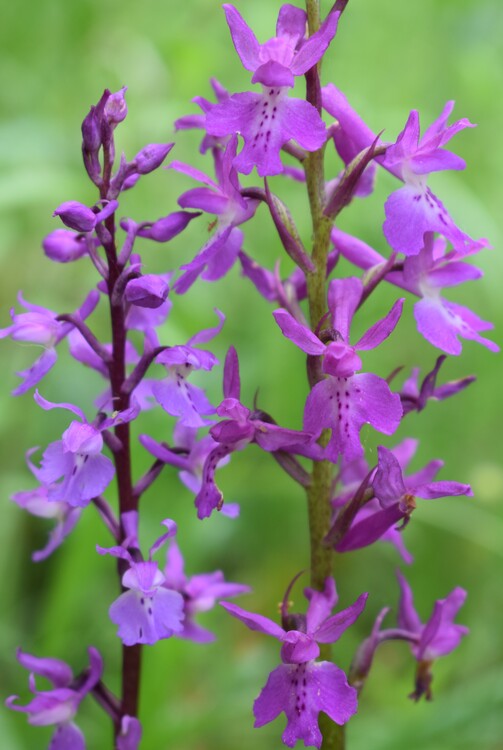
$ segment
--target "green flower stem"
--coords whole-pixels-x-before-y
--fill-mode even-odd
[[[330,243],[330,233],[332,222],[323,213],[325,205],[324,148],[309,154],[304,163],[309,201],[312,220],[313,243],[311,256],[316,269],[307,275],[307,281],[310,323],[314,331],[326,311],[326,266]],[[323,590],[325,579],[333,573],[333,550],[323,544],[323,540],[331,526],[331,498],[332,466],[328,461],[313,462],[312,479],[307,491],[310,539],[311,573],[311,585],[318,590]],[[344,750],[345,746],[344,728],[331,721],[325,714],[320,714],[320,727],[323,737],[322,750]],[[319,110],[320,106],[320,64],[306,75],[307,100]],[[320,0],[306,0],[309,31],[310,36],[320,28]],[[331,660],[331,644],[321,644],[320,649],[320,660]],[[314,374],[308,363],[311,374],[310,381],[311,389],[323,377],[319,367]],[[320,439],[320,444],[325,445],[329,437],[328,431],[324,431]]]

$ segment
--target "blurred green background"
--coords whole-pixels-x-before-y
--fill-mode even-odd
[[[249,89],[249,76],[236,59],[219,2],[188,0],[182,3],[80,0],[24,0],[4,6],[0,32],[2,61],[0,163],[0,327],[8,324],[8,310],[20,288],[28,300],[62,311],[74,310],[96,279],[84,261],[64,267],[51,264],[40,251],[40,239],[56,226],[51,211],[64,200],[95,201],[80,162],[80,122],[104,89],[128,86],[129,116],[118,132],[118,143],[130,158],[146,143],[172,140],[174,119],[197,109],[189,100],[196,95],[210,96],[208,79],[213,74],[232,91]],[[443,477],[472,483],[476,497],[422,503],[404,536],[416,562],[407,574],[416,592],[418,610],[426,620],[434,601],[461,584],[470,594],[459,619],[472,630],[456,653],[436,665],[433,703],[414,705],[405,697],[412,688],[413,662],[403,643],[382,648],[349,730],[349,749],[493,750],[503,747],[502,578],[503,550],[501,402],[501,358],[468,341],[460,358],[450,358],[442,370],[442,380],[476,373],[478,381],[459,396],[407,418],[398,435],[384,441],[369,431],[364,434],[371,461],[379,441],[391,446],[407,434],[421,439],[415,468],[438,456],[446,461]],[[457,291],[454,298],[496,324],[495,340],[502,344],[502,150],[503,22],[501,0],[425,0],[418,2],[351,0],[324,66],[324,81],[334,80],[373,129],[395,137],[412,107],[420,110],[423,127],[438,115],[446,99],[456,99],[455,116],[466,116],[479,127],[457,135],[453,148],[467,160],[467,172],[435,175],[430,184],[467,233],[488,237],[493,247],[477,260],[487,273],[482,281]],[[83,666],[90,642],[102,650],[106,659],[105,678],[113,688],[118,684],[119,648],[106,608],[118,592],[113,563],[94,554],[94,543],[110,544],[94,510],[89,507],[69,540],[48,562],[32,566],[29,554],[44,545],[49,524],[24,514],[8,500],[12,492],[34,486],[22,457],[27,448],[57,439],[68,422],[64,413],[42,413],[28,395],[16,400],[8,395],[17,382],[14,373],[33,362],[35,349],[6,342],[1,347],[0,495],[3,503],[0,543],[2,592],[0,696],[17,693],[27,700],[27,675],[14,660],[15,647],[68,660],[77,671]],[[141,531],[145,549],[158,536],[160,521],[168,515],[179,522],[179,539],[190,573],[222,568],[229,579],[249,583],[256,591],[240,604],[273,617],[287,583],[308,561],[305,503],[301,492],[266,455],[251,447],[219,473],[226,497],[243,505],[239,521],[218,517],[198,523],[190,496],[169,468],[144,499]],[[204,647],[171,639],[145,650],[142,707],[144,750],[279,747],[284,718],[260,730],[252,730],[251,705],[278,658],[278,645],[248,631],[219,610],[200,619],[220,633],[217,643]],[[230,342],[239,348],[245,404],[260,387],[260,405],[289,427],[300,427],[306,389],[303,356],[275,329],[268,306],[236,269],[216,285],[200,283],[177,303],[163,335],[165,343],[182,343],[202,326],[215,324],[212,309],[216,304],[229,318],[213,349],[222,360]],[[336,661],[345,669],[380,608],[398,599],[394,571],[399,561],[393,548],[380,545],[339,558],[335,572],[342,606],[347,606],[363,589],[371,593],[366,612],[335,648]],[[397,364],[430,370],[438,353],[415,333],[411,301],[394,337],[365,358],[365,367],[386,376]],[[123,197],[119,214],[150,221],[175,209],[178,194],[194,184],[181,175],[161,170]],[[60,347],[60,361],[40,387],[45,398],[77,403],[92,414],[92,400],[103,386],[96,375],[81,372]],[[350,206],[339,224],[384,251],[382,205],[394,182],[382,174],[373,197]],[[206,237],[208,222],[203,218],[168,246],[140,245],[148,271],[163,271],[191,259]],[[10,750],[45,747],[51,730],[28,727],[24,717],[3,710],[0,714],[0,747]],[[271,268],[282,252],[263,206],[254,225],[246,226],[246,250]],[[262,41],[272,35],[280,2],[238,0],[236,4]],[[77,717],[91,748],[110,747],[110,722],[89,699]],[[290,204],[303,238],[311,231],[302,187],[275,179],[273,188]],[[197,153],[199,133],[180,133],[173,156],[210,171],[210,162]],[[355,323],[358,334],[390,306],[393,289],[379,289]],[[146,415],[134,428],[170,440],[173,420],[159,413]],[[213,400],[220,400],[220,371],[204,381]],[[137,476],[149,461],[138,451],[134,461]],[[106,318],[98,314],[92,324],[99,331]]]

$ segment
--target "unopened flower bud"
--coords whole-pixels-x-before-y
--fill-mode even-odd
[[[96,153],[101,146],[101,131],[98,114],[97,115],[96,107],[92,106],[88,114],[83,121],[81,126],[83,141],[82,147],[85,152],[92,153]]]
[[[42,245],[45,255],[51,260],[61,263],[71,262],[84,256],[87,252],[87,247],[84,238],[66,229],[56,229],[44,238]]]
[[[76,201],[67,201],[62,204],[54,211],[53,216],[59,216],[66,226],[79,232],[89,232],[94,229],[96,222],[96,215],[90,208]]]
[[[142,229],[138,232],[138,236],[150,239],[159,242],[166,242],[172,239],[184,229],[192,219],[200,215],[200,212],[176,211],[167,216],[162,218],[151,224],[151,226]]]
[[[133,163],[136,165],[136,171],[140,174],[147,174],[158,168],[162,163],[174,145],[174,143],[170,143],[166,144],[150,144],[144,147],[136,156]]]
[[[110,95],[107,100],[104,107],[104,115],[107,121],[112,127],[112,128],[124,120],[127,115],[127,105],[125,99],[125,93],[128,87],[124,87],[117,92]]]
[[[169,287],[162,277],[154,275],[146,275],[138,278],[131,279],[128,283],[125,290],[125,299],[129,302],[140,307],[151,308],[156,308],[161,306],[167,297],[169,291]]]

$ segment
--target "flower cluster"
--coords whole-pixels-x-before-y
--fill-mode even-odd
[[[352,108],[333,82],[321,87],[318,65],[335,37],[347,0],[338,0],[319,25],[291,3],[281,6],[274,35],[262,44],[234,6],[223,6],[235,51],[257,90],[232,93],[212,79],[216,102],[196,97],[202,113],[179,118],[176,129],[202,129],[201,154],[211,162],[207,172],[175,159],[166,175],[176,183],[190,177],[202,186],[182,190],[176,210],[155,220],[141,221],[119,216],[123,193],[166,162],[174,143],[148,144],[132,158],[116,154],[114,132],[127,116],[126,89],[105,92],[81,123],[84,169],[99,194],[93,206],[68,199],[53,212],[61,224],[42,242],[45,255],[53,263],[89,262],[97,272],[97,282],[76,312],[60,314],[18,298],[25,312],[11,311],[11,324],[0,330],[0,337],[43,346],[43,352],[21,376],[15,396],[38,386],[49,396],[52,386],[49,374],[66,339],[70,357],[99,376],[93,407],[50,401],[35,390],[34,401],[44,411],[62,409],[74,415],[61,437],[44,447],[38,464],[31,459],[38,448],[27,450],[27,464],[38,486],[12,495],[13,502],[31,514],[57,520],[45,547],[33,553],[33,561],[43,561],[63,543],[89,505],[95,506],[112,538],[111,546],[95,546],[98,554],[115,558],[122,593],[106,605],[123,651],[122,697],[115,696],[102,679],[105,664],[95,648],[89,648],[90,667],[75,678],[67,664],[18,652],[18,662],[31,671],[30,688],[36,697],[25,707],[8,698],[7,706],[27,713],[31,724],[55,724],[52,749],[85,748],[84,737],[72,721],[85,695],[91,694],[112,719],[117,750],[137,750],[142,730],[137,714],[140,685],[140,648],[174,637],[205,644],[216,637],[197,618],[219,601],[250,592],[248,585],[227,581],[222,569],[187,577],[173,518],[162,521],[166,529],[144,556],[140,542],[140,500],[167,466],[175,467],[195,503],[194,522],[214,516],[203,524],[209,534],[218,511],[237,520],[240,505],[225,502],[215,471],[253,443],[307,492],[311,549],[311,585],[305,589],[307,613],[290,613],[287,590],[281,609],[281,624],[225,601],[221,607],[252,630],[275,637],[281,644],[281,664],[272,671],[253,708],[257,728],[285,713],[284,744],[321,747],[320,711],[337,725],[327,747],[343,747],[341,728],[357,711],[358,691],[367,677],[378,645],[392,639],[408,640],[418,667],[413,698],[431,697],[431,662],[455,649],[468,629],[453,621],[467,594],[459,587],[435,604],[430,619],[423,624],[414,608],[411,589],[402,575],[397,629],[380,630],[388,609],[381,611],[353,661],[349,676],[331,660],[331,646],[362,615],[369,593],[362,593],[351,606],[332,615],[338,599],[332,572],[333,553],[353,552],[381,541],[390,541],[408,565],[414,558],[402,539],[418,500],[473,495],[469,484],[436,478],[444,463],[437,459],[409,474],[418,443],[412,436],[368,454],[361,431],[369,425],[382,436],[393,436],[411,411],[423,411],[431,400],[452,397],[475,380],[471,376],[437,385],[440,369],[447,355],[461,355],[463,338],[497,352],[498,347],[481,333],[493,327],[469,309],[444,297],[442,291],[482,276],[467,260],[489,246],[485,239],[472,239],[459,227],[426,182],[430,172],[464,169],[464,160],[445,148],[456,133],[473,125],[464,118],[448,126],[452,101],[421,136],[418,111],[412,111],[395,142],[383,142]],[[222,367],[223,397],[219,404],[204,387],[221,367],[210,343],[222,334],[227,313],[216,308],[217,324],[161,345],[177,298],[201,280],[217,283],[237,263],[263,299],[275,305],[270,322],[306,356],[308,383],[301,429],[279,425],[269,407],[243,398],[238,350],[230,344]],[[419,332],[441,354],[420,384],[417,366],[399,388],[395,382],[402,365],[399,355],[392,375],[372,371],[369,352],[392,341],[410,302]],[[347,204],[370,195],[381,168],[401,183],[385,202],[382,246],[378,250],[332,225]],[[169,242],[205,213],[215,217],[208,240],[197,250],[189,250],[179,269],[168,261],[160,274],[144,273],[149,246]],[[295,266],[286,277],[261,265],[245,228],[262,209],[269,212],[279,242]],[[267,182],[271,175],[294,180],[308,192],[313,231],[311,252],[306,246],[289,209]],[[357,335],[359,309],[387,285],[404,290],[383,318],[370,312],[364,332]],[[158,407],[165,428],[161,435],[146,434],[142,421],[145,412]],[[146,472],[137,477],[131,447],[137,440],[152,464]],[[103,340],[92,317],[97,307],[108,309],[110,335]],[[341,160],[340,169],[324,174],[323,155],[332,148]],[[306,78],[306,100],[290,96],[297,78]],[[238,176],[255,170],[262,182],[244,188]],[[345,277],[335,274],[341,256],[355,268]],[[49,679],[52,690],[37,691],[34,674]],[[167,545],[164,568],[153,557]]]

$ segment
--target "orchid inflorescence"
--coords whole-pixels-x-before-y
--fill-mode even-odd
[[[285,713],[287,722],[282,738],[286,746],[344,747],[343,725],[357,712],[358,697],[382,641],[407,640],[418,668],[412,698],[432,698],[432,662],[456,648],[468,629],[453,622],[467,594],[460,587],[435,602],[429,621],[422,622],[413,605],[413,593],[402,572],[398,572],[400,595],[396,628],[381,629],[389,608],[382,609],[354,656],[348,675],[331,660],[331,646],[362,614],[373,593],[362,592],[351,606],[331,614],[338,600],[333,571],[334,556],[385,541],[393,544],[405,565],[413,562],[402,535],[420,500],[473,494],[467,483],[434,479],[444,463],[436,458],[414,473],[406,472],[419,443],[408,437],[390,448],[379,445],[376,460],[366,456],[360,433],[367,423],[384,436],[393,435],[408,414],[461,392],[474,378],[437,384],[445,355],[460,355],[464,338],[497,352],[498,346],[481,334],[492,327],[469,309],[442,296],[442,290],[482,276],[468,260],[489,245],[464,233],[426,183],[430,172],[464,169],[464,161],[445,147],[456,133],[473,125],[465,118],[448,125],[453,102],[422,132],[418,111],[412,111],[396,141],[390,142],[370,129],[332,82],[321,87],[318,65],[335,37],[347,0],[337,0],[322,22],[308,1],[307,12],[288,3],[280,8],[275,34],[262,45],[235,6],[223,6],[235,50],[255,89],[232,94],[217,80],[211,82],[216,101],[196,97],[201,112],[177,119],[176,130],[201,129],[201,148],[213,176],[177,159],[169,164],[171,180],[181,174],[201,184],[180,194],[178,210],[154,220],[117,219],[122,194],[165,163],[174,143],[148,144],[131,159],[115,153],[114,131],[127,117],[126,89],[104,94],[82,122],[82,152],[86,172],[99,194],[93,207],[70,199],[53,212],[63,224],[42,241],[45,254],[54,263],[90,261],[99,276],[97,283],[74,313],[60,314],[18,297],[24,312],[11,311],[12,323],[0,330],[0,337],[42,345],[42,354],[22,373],[14,396],[33,390],[36,404],[44,411],[63,409],[73,415],[60,439],[27,452],[27,462],[37,486],[14,494],[12,500],[29,513],[56,521],[45,547],[33,553],[34,562],[45,560],[65,541],[89,505],[95,506],[112,537],[112,546],[95,548],[100,555],[114,557],[122,593],[107,606],[123,648],[122,695],[116,696],[103,682],[104,658],[90,645],[89,666],[76,676],[64,661],[17,652],[18,662],[30,672],[31,702],[21,706],[12,695],[6,705],[26,714],[33,725],[54,725],[51,749],[85,748],[85,738],[73,720],[85,696],[91,694],[112,718],[117,750],[136,750],[143,732],[138,715],[140,647],[173,637],[206,643],[216,638],[197,618],[221,600],[249,593],[247,584],[227,582],[221,570],[186,577],[174,519],[164,519],[164,533],[145,551],[139,543],[140,499],[166,466],[176,467],[181,481],[193,494],[198,520],[220,512],[239,519],[239,505],[225,502],[216,475],[236,453],[254,444],[271,456],[307,494],[311,550],[310,585],[305,588],[306,613],[291,612],[287,587],[278,622],[225,601],[221,607],[248,628],[279,640],[281,664],[273,669],[253,706],[257,728]],[[181,343],[163,346],[159,335],[178,296],[198,282],[217,282],[237,263],[262,297],[275,306],[271,316],[282,334],[307,356],[308,385],[301,430],[281,426],[269,412],[242,400],[238,349],[230,345],[223,366],[223,401],[215,405],[191,378],[193,370],[211,378],[220,364],[208,345],[224,328],[225,313],[214,309],[218,322]],[[366,370],[366,353],[391,337],[411,299],[419,333],[437,350],[438,361],[420,382],[417,368],[397,387],[398,370],[387,378]],[[92,414],[71,403],[54,403],[45,398],[43,381],[55,363],[66,340],[71,357],[99,374],[104,383]],[[399,183],[384,204],[383,240],[378,250],[333,225],[337,215],[352,201],[370,196],[380,169],[387,170]],[[209,240],[177,269],[167,266],[163,274],[144,273],[136,240],[166,244],[207,213],[215,218]],[[260,265],[242,228],[261,210],[270,213],[279,241],[296,266],[288,277]],[[273,174],[307,188],[313,226],[313,249],[307,250],[288,208],[267,182]],[[354,335],[352,321],[378,286],[397,285],[404,294],[360,336]],[[142,413],[158,406],[168,415],[172,439],[141,433]],[[138,442],[154,460],[150,469],[134,482],[131,463],[131,426],[139,424]],[[88,322],[96,308],[108,305],[112,341],[101,341]],[[339,173],[324,176],[323,155],[334,148],[343,164]],[[333,272],[342,256],[356,268],[351,276],[339,277]],[[297,77],[306,78],[306,99],[293,98],[291,91]],[[255,170],[261,180],[256,187],[243,187],[238,176]],[[116,478],[117,509],[106,499]],[[35,676],[50,680],[51,689],[39,690]],[[320,711],[332,721],[318,724]],[[156,557],[166,547],[165,565]]]

